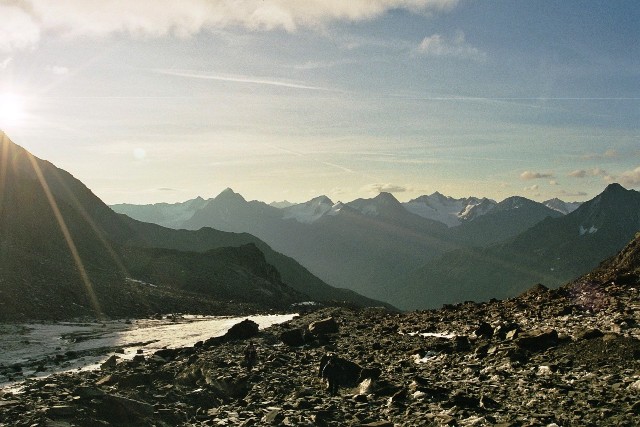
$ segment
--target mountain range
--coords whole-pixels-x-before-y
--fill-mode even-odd
[[[1,133],[0,156],[0,321],[30,318],[63,318],[92,315],[117,317],[143,315],[159,311],[232,312],[289,307],[290,303],[306,301],[346,301],[359,305],[392,305],[403,309],[430,308],[460,301],[510,297],[538,282],[553,287],[585,273],[623,247],[640,228],[640,193],[612,183],[600,195],[578,206],[553,199],[542,204],[516,195],[499,202],[484,198],[453,199],[436,192],[402,204],[389,192],[344,203],[320,196],[301,204],[279,203],[278,207],[258,201],[248,201],[229,188],[212,199],[197,198],[183,203],[172,204],[108,206],[69,173],[35,157]]]
[[[261,240],[248,234],[227,233],[208,228],[198,231],[177,230],[141,222],[113,211],[71,174],[46,161],[37,158],[0,132],[0,320],[67,318],[82,316],[103,316],[118,317],[148,315],[155,312],[236,313],[247,310],[285,309],[293,302],[340,300],[362,305],[381,305],[350,291],[332,287],[316,277],[294,260],[273,250]]]
[[[436,192],[402,203],[389,193],[381,193],[372,199],[358,199],[347,203],[335,202],[323,195],[301,204],[280,203],[278,207],[258,201],[248,201],[229,188],[211,200],[196,199],[201,207],[192,210],[192,216],[177,227],[196,230],[206,226],[233,232],[248,232],[261,238],[275,249],[294,258],[327,283],[385,301],[403,309],[434,308],[447,303],[513,296],[535,283],[542,282],[549,286],[556,286],[589,270],[624,246],[640,227],[636,202],[639,193],[611,183],[601,195],[585,203],[568,203],[555,198],[541,203],[518,196],[510,197],[500,202],[478,197],[455,199]],[[114,210],[151,222],[161,205],[115,205]],[[178,212],[195,201],[172,205]],[[164,210],[166,221],[173,221],[173,217]],[[604,222],[610,224],[601,232]]]

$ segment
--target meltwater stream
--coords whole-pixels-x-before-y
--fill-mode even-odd
[[[145,355],[149,355],[162,348],[176,348],[194,345],[196,342],[223,335],[233,325],[247,318],[257,322],[261,329],[292,319],[296,314],[235,317],[182,316],[174,320],[168,319],[157,320],[147,319],[128,321],[112,321],[91,323],[83,322],[72,322],[17,324],[0,324],[0,389],[9,387],[14,388],[26,379],[45,376],[58,372],[97,369],[108,357],[116,352],[122,359],[131,359],[140,351]]]

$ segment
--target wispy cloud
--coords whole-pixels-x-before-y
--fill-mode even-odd
[[[588,195],[586,192],[580,191],[570,192],[565,190],[561,190],[556,193],[559,197],[567,198],[565,197],[584,197]]]
[[[605,177],[610,175],[604,170],[600,168],[594,168],[592,169],[586,169],[588,170],[583,169],[575,170],[569,173],[568,176],[575,178],[584,178],[590,176],[600,176]]]
[[[328,91],[332,91],[332,89],[317,86],[313,86],[300,83],[290,82],[275,79],[245,76],[236,76],[200,73],[192,71],[170,70],[154,70],[157,72],[162,74],[180,77],[189,78],[220,81],[240,83],[274,86],[297,89]]]
[[[607,158],[615,158],[619,156],[618,152],[616,150],[612,149],[608,149],[602,153],[589,153],[582,156],[583,159],[588,160]]]
[[[364,187],[363,189],[368,192],[372,193],[377,194],[384,192],[391,193],[398,193],[405,192],[409,190],[406,186],[388,183],[374,183],[376,184],[371,184]]]
[[[338,169],[351,174],[356,173],[353,169],[348,168],[334,163],[323,161],[319,161],[319,163]]]
[[[520,179],[525,180],[542,179],[549,178],[553,178],[553,174],[549,173],[534,172],[529,170],[522,172],[520,175]]]
[[[69,36],[87,35],[102,36],[116,33],[156,37],[171,35],[186,37],[203,31],[233,27],[242,27],[255,31],[280,29],[290,32],[303,28],[313,28],[322,29],[332,22],[339,21],[355,22],[375,19],[390,10],[402,9],[415,13],[429,13],[449,10],[457,4],[459,0],[304,0],[244,0],[232,1],[186,0],[178,2],[171,0],[137,0],[133,1],[119,0],[24,0],[4,2],[0,7],[0,14],[3,18],[0,28],[0,49],[7,50],[27,48],[36,45],[44,33],[54,33]]]
[[[346,60],[332,61],[308,61],[304,63],[295,65],[294,64],[293,68],[299,70],[310,70],[331,68],[337,66],[348,65],[356,63],[356,61],[351,59]]]
[[[453,37],[448,37],[438,34],[434,34],[423,39],[416,50],[418,54],[426,56],[448,57],[452,57],[481,60],[486,58],[486,53],[473,46],[466,41],[464,33],[460,31]]]

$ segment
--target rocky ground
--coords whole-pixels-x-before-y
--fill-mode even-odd
[[[517,299],[481,304],[467,303],[432,311],[396,314],[374,309],[325,308],[257,333],[211,340],[192,347],[140,355],[135,360],[118,362],[117,355],[99,371],[58,375],[28,382],[21,393],[5,393],[0,396],[0,426],[61,426],[138,425],[145,426],[286,425],[369,426],[474,425],[544,426],[633,425],[640,424],[640,295],[637,287],[613,285],[550,291],[538,286]],[[341,388],[338,396],[330,396],[318,375],[319,360],[330,350],[368,370],[370,379]],[[250,374],[242,364],[242,352],[248,335],[259,348],[259,364]],[[308,331],[313,322],[333,316],[338,332]]]
[[[188,348],[159,350],[153,354],[140,354],[130,361],[119,360],[116,353],[98,371],[56,375],[40,380],[29,380],[21,392],[0,392],[0,426],[254,426],[271,425],[298,426],[409,426],[442,425],[473,426],[640,426],[640,263],[631,268],[614,267],[593,274],[555,291],[537,286],[515,299],[482,303],[464,303],[436,310],[398,314],[379,309],[326,308],[306,313],[286,323],[260,331],[248,321],[221,338],[213,338]],[[330,351],[358,365],[344,376],[338,395],[331,397],[318,374],[320,359]],[[259,362],[250,373],[242,364],[243,351],[248,339],[258,346]],[[619,266],[632,258],[624,256]]]

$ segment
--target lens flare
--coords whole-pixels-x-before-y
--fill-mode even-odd
[[[26,117],[26,100],[23,96],[13,93],[0,93],[0,128],[11,127],[19,125],[23,122]]]

